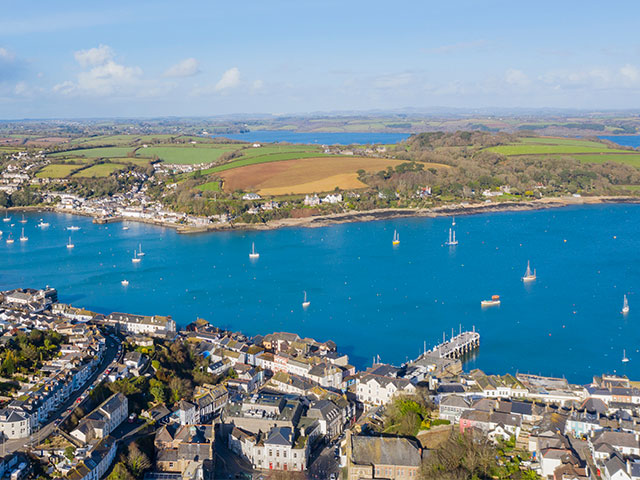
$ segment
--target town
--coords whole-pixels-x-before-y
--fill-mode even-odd
[[[0,293],[0,365],[2,458],[0,472],[14,480],[25,478],[113,479],[192,480],[227,478],[260,478],[397,479],[432,478],[448,440],[466,437],[499,453],[491,466],[495,478],[523,478],[513,472],[533,478],[574,479],[604,478],[620,480],[640,478],[640,389],[627,377],[603,374],[586,385],[571,384],[565,379],[523,374],[489,375],[479,370],[463,371],[463,359],[480,347],[480,332],[459,332],[399,367],[375,361],[360,372],[332,340],[319,341],[284,332],[253,336],[222,330],[200,318],[180,330],[170,316],[93,312],[59,302],[55,288],[21,288]]]

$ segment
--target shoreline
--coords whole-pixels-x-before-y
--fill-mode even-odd
[[[39,211],[81,216],[92,218],[95,224],[108,223],[135,222],[171,228],[182,234],[211,233],[225,231],[266,231],[284,228],[317,228],[347,223],[365,222],[403,218],[430,218],[473,215],[489,213],[530,211],[573,206],[615,204],[640,204],[640,197],[616,196],[594,196],[592,197],[554,197],[518,202],[512,201],[485,203],[454,204],[428,208],[394,208],[347,212],[298,218],[287,218],[275,220],[265,223],[231,223],[198,227],[187,226],[159,220],[119,217],[102,217],[83,212],[71,211],[48,206],[9,207],[4,211],[19,212],[35,212]]]

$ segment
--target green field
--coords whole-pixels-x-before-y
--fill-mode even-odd
[[[111,163],[127,164],[131,164],[139,166],[146,166],[150,164],[150,159],[144,158],[138,158],[125,157],[121,158],[108,158]]]
[[[73,175],[74,178],[91,178],[106,177],[115,171],[123,169],[123,164],[118,164],[107,163],[103,164],[97,164],[85,169],[78,172]]]
[[[276,153],[269,155],[263,155],[249,158],[241,157],[237,160],[200,171],[205,175],[211,173],[223,172],[226,170],[231,170],[232,168],[245,167],[248,165],[254,165],[259,163],[280,162],[284,160],[296,160],[300,158],[331,157],[337,156],[314,152],[288,152],[286,153]]]
[[[70,151],[54,153],[54,154],[48,156],[55,157],[59,157],[70,156],[90,158],[99,158],[122,157],[127,157],[129,153],[138,147],[102,147],[100,148],[95,148],[71,150]]]
[[[197,188],[203,191],[214,191],[218,192],[222,191],[220,187],[220,182],[218,181],[213,181],[198,186]]]
[[[242,150],[242,158],[252,158],[260,156],[283,153],[304,153],[313,152],[320,153],[321,151],[320,147],[303,145],[269,145],[258,148],[249,147]]]
[[[584,146],[574,145],[552,145],[530,144],[520,144],[516,145],[502,145],[486,149],[506,156],[525,155],[544,155],[563,154],[598,153],[602,152],[611,153],[626,153],[629,151],[623,150],[611,149],[604,145],[601,145],[596,147],[588,145]]]
[[[208,163],[213,162],[219,158],[223,153],[235,150],[237,147],[230,145],[204,145],[178,146],[151,146],[147,148],[139,148],[136,153],[138,156],[151,157],[156,156],[164,162],[174,164],[189,164]]]
[[[83,167],[80,165],[58,164],[50,164],[41,169],[36,175],[36,177],[41,178],[64,178],[68,176],[71,172],[78,169]]]
[[[603,148],[607,148],[607,146],[599,142],[585,140],[574,138],[539,137],[525,137],[521,139],[521,143],[528,144],[560,145],[569,146],[592,147]]]
[[[594,154],[576,155],[573,157],[585,163],[604,163],[609,162],[622,163],[636,167],[640,167],[640,154],[610,154]]]

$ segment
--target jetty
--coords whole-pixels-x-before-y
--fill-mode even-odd
[[[441,358],[447,358],[456,359],[478,348],[480,344],[480,334],[476,332],[474,326],[472,331],[462,331],[460,327],[460,333],[454,336],[453,331],[450,339],[447,341],[443,332],[443,341],[430,350],[424,353]]]

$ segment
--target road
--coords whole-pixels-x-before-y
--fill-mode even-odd
[[[85,383],[83,387],[72,394],[69,399],[62,404],[54,411],[48,417],[53,420],[43,426],[41,426],[28,438],[9,440],[2,442],[1,450],[4,455],[33,445],[37,445],[54,431],[59,423],[63,423],[70,414],[73,409],[66,411],[72,406],[77,405],[76,401],[81,397],[84,399],[93,388],[100,383],[102,375],[110,368],[120,361],[123,354],[121,347],[121,340],[117,337],[106,335],[106,348],[101,362],[93,375]]]
[[[341,470],[339,464],[339,460],[335,459],[335,450],[337,446],[336,442],[329,444],[323,444],[317,447],[317,450],[314,451],[311,457],[311,463],[308,468],[308,478],[313,479],[319,479],[326,480],[330,479],[332,474],[334,474],[336,479],[339,478]]]

